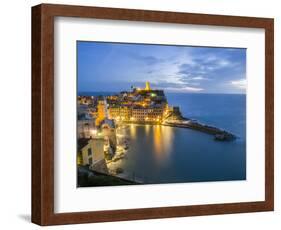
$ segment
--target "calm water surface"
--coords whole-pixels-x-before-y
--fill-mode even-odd
[[[210,94],[166,94],[168,99],[169,104],[180,107],[183,116],[190,118],[196,119],[201,122],[223,128],[236,134],[239,138],[232,142],[221,142],[215,141],[211,135],[188,129],[162,126],[138,125],[130,125],[125,131],[130,139],[129,149],[127,153],[127,159],[122,161],[122,167],[131,179],[137,178],[145,183],[168,183],[185,182],[208,181],[237,180],[246,180],[246,95]]]

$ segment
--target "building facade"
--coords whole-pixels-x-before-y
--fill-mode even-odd
[[[106,100],[100,100],[98,101],[97,110],[97,115],[95,123],[97,127],[98,126],[99,126],[103,120],[107,117],[107,105]]]
[[[80,138],[78,141],[78,155],[77,159],[78,161],[78,165],[88,165],[91,169],[99,172],[106,173],[108,172],[105,160],[104,153],[104,137],[97,137],[93,138],[89,138],[91,139],[85,138]]]

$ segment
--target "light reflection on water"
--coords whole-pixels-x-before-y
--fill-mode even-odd
[[[131,125],[129,126],[130,130],[130,138],[135,139],[136,139],[136,126],[135,125]]]
[[[165,126],[155,125],[157,126],[152,126],[151,133],[152,131],[153,137],[153,147],[155,156],[159,164],[160,163],[165,163],[169,158],[170,153],[171,155],[171,147],[173,146],[172,141],[173,143],[174,134],[170,129]]]
[[[147,137],[150,131],[150,125],[145,125],[145,133]]]
[[[128,149],[125,158],[115,163],[124,170],[127,179],[132,179],[136,178],[145,183],[173,183],[207,181],[236,180],[246,180],[246,95],[218,94],[190,94],[166,93],[170,105],[178,105],[184,117],[192,118],[204,123],[222,128],[234,133],[239,137],[236,141],[230,142],[216,142],[211,135],[192,130],[162,126],[138,125],[128,125],[127,128],[120,130],[120,137],[124,139],[128,138]]]
[[[160,163],[165,163],[168,159],[171,154],[174,138],[174,133],[171,127],[164,126],[160,125],[138,125],[130,124],[128,127],[129,129],[126,134],[126,136],[128,136],[131,141],[132,142],[128,145],[131,147],[135,145],[137,141],[138,142],[140,143],[145,140],[145,144],[152,147],[151,150],[151,154],[153,154],[155,159]],[[144,128],[145,132],[144,131],[145,136],[137,136],[137,130],[141,129]]]
[[[213,136],[192,130],[158,125],[136,125],[130,124],[123,131],[128,138],[128,144],[129,148],[126,154],[126,158],[121,161],[120,167],[122,167],[128,179],[136,179],[145,183],[173,183],[197,181],[235,180],[245,179],[245,141],[223,142],[214,141]]]

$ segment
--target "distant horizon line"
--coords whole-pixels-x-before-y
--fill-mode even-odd
[[[204,92],[173,92],[165,91],[164,89],[165,93],[185,94],[220,94],[237,95],[245,95],[248,93],[220,93]],[[123,90],[119,91],[81,91],[77,91],[77,95],[85,93],[107,93],[114,94],[122,92],[127,92],[125,91],[129,92],[129,90]],[[164,90],[162,89],[154,89],[157,90]]]

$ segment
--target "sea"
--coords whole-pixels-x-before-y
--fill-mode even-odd
[[[211,125],[228,131],[236,135],[237,139],[233,141],[216,141],[212,135],[189,129],[156,125],[129,125],[126,129],[126,134],[129,138],[129,148],[126,154],[126,158],[122,162],[120,166],[126,174],[127,179],[139,181],[145,184],[173,183],[196,182],[221,181],[246,180],[246,95],[238,94],[209,94],[195,93],[191,94],[183,93],[165,93],[170,106],[179,106],[181,112],[184,117],[196,120],[201,123]]]

